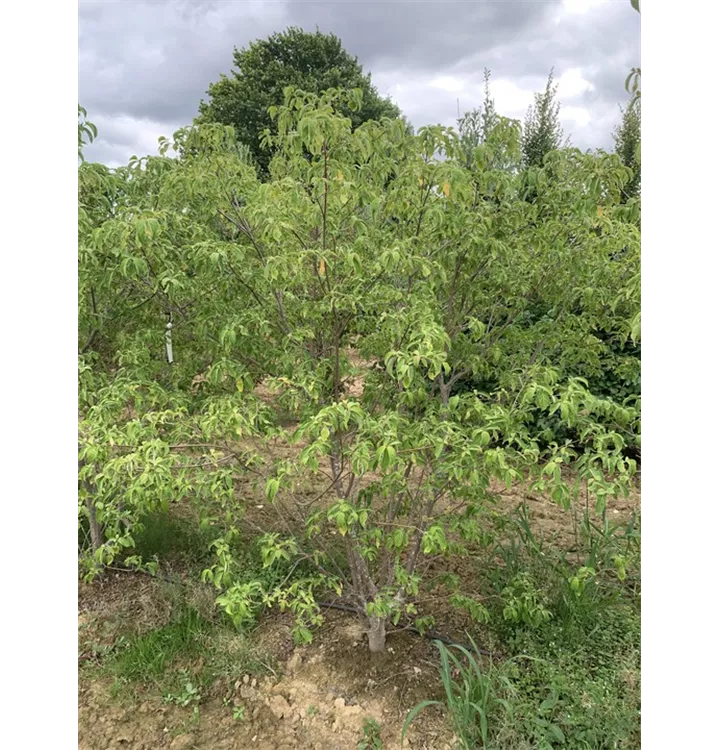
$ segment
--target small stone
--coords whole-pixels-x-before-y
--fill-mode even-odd
[[[302,656],[299,651],[295,651],[287,663],[287,670],[290,674],[295,673],[302,663]]]
[[[281,694],[287,691],[287,687],[286,683],[280,681],[273,686],[270,691],[272,695],[276,695]]]
[[[274,695],[269,701],[269,707],[273,714],[279,719],[290,716],[291,712],[291,708],[284,697],[280,695]]]
[[[421,670],[419,667],[415,666],[413,668],[415,674],[417,675],[421,674]]]
[[[344,698],[339,698],[335,699],[334,704],[335,708],[339,709],[343,709],[345,706],[345,702]]]
[[[242,679],[242,681],[245,685],[249,684],[250,680],[250,678],[248,674],[245,674]]]
[[[189,750],[194,744],[194,736],[190,734],[185,733],[177,736],[173,739],[169,746],[170,750]]]
[[[252,688],[256,688],[257,686],[257,679],[255,678],[254,677],[251,681],[251,686]]]

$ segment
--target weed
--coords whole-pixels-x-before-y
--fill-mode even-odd
[[[233,708],[233,716],[234,720],[241,721],[245,720],[245,706],[237,706]]]
[[[535,534],[525,508],[518,513],[497,520],[497,544],[486,553],[502,561],[498,566],[483,565],[478,569],[477,584],[489,608],[488,637],[501,643],[501,651],[515,656],[482,669],[479,654],[468,655],[459,649],[440,647],[444,700],[422,702],[409,713],[405,727],[428,705],[443,705],[463,748],[563,750],[632,749],[640,746],[640,538],[637,517],[618,524],[607,521],[605,516],[597,523],[585,511],[583,522],[576,525],[577,546],[567,554]]]
[[[217,631],[213,637],[211,651],[209,655],[212,672],[215,677],[226,677],[235,679],[243,674],[256,675],[276,674],[276,662],[274,658],[260,649],[252,638],[250,634],[224,628]]]
[[[363,736],[357,745],[357,750],[383,750],[383,745],[380,734],[380,725],[372,718],[368,718],[364,720],[362,730]]]
[[[199,702],[201,695],[199,689],[189,681],[184,684],[182,690],[178,693],[167,692],[164,697],[165,702],[185,707],[193,703]]]
[[[421,702],[410,711],[405,721],[402,733],[402,743],[408,727],[421,710],[431,705],[444,705],[453,728],[459,738],[463,750],[473,750],[486,747],[489,734],[489,720],[500,710],[510,711],[508,703],[497,695],[493,667],[489,666],[486,672],[480,667],[481,655],[472,639],[473,653],[461,645],[449,647],[438,641],[434,642],[440,653],[440,673],[445,695],[444,702],[429,700]]]
[[[521,624],[533,628],[538,628],[552,617],[552,613],[546,608],[547,598],[545,594],[537,588],[529,573],[519,573],[514,577],[509,586],[502,591],[503,606],[503,617],[508,623]]]

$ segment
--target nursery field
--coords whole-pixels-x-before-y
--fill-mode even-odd
[[[283,88],[283,102],[265,109],[271,126],[241,141],[242,130],[204,116],[160,142],[158,152],[113,169],[84,161],[79,165],[78,504],[79,748],[218,750],[222,748],[596,750],[640,748],[640,468],[641,464],[640,161],[639,70],[615,152],[581,151],[558,139],[552,77],[524,125],[496,114],[486,73],[486,103],[454,128],[435,125],[414,130],[395,108],[382,108],[362,90]],[[79,151],[98,133],[80,108]],[[282,44],[324,44],[323,37],[294,30]],[[237,93],[220,81],[215,96]]]

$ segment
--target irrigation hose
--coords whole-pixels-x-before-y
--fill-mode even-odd
[[[432,630],[422,632],[418,628],[409,625],[401,628],[399,630],[412,633],[431,641],[439,641],[449,646],[458,646],[470,651],[474,650],[473,646],[456,641],[440,634]],[[326,602],[317,602],[317,605],[324,608],[331,608],[354,613],[359,616],[363,616],[363,612],[358,608],[338,603]],[[491,657],[492,655],[489,651],[476,647],[475,650],[484,655]]]
[[[409,632],[431,641],[438,641],[448,646],[460,647],[470,651],[475,650],[485,656],[492,657],[492,653],[484,649],[453,640],[432,630],[422,632],[417,628],[408,624],[399,630]],[[153,578],[163,580],[170,583],[186,586],[187,582],[159,574],[152,574],[147,571],[117,566],[107,566],[107,569],[120,572],[131,573],[141,573]],[[361,617],[365,614],[358,608],[350,605],[332,602],[323,602],[316,602],[319,607],[349,612]]]

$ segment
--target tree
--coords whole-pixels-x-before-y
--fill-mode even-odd
[[[490,94],[490,71],[487,67],[484,71],[484,100],[482,106],[466,112],[457,122],[462,152],[464,153],[467,166],[472,165],[474,160],[474,151],[479,146],[486,143],[498,120],[494,101]]]
[[[88,561],[89,573],[123,553],[138,565],[132,534],[147,509],[162,509],[179,500],[194,502],[204,522],[216,524],[215,560],[202,574],[218,591],[217,604],[240,626],[263,606],[287,607],[296,615],[295,638],[306,642],[323,619],[318,601],[332,592],[350,604],[365,622],[370,651],[383,650],[389,625],[410,618],[420,629],[432,627],[432,612],[418,612],[416,599],[432,566],[441,573],[439,595],[480,621],[488,612],[473,591],[460,589],[450,564],[482,542],[493,483],[527,482],[567,506],[585,484],[601,510],[610,498],[627,490],[636,466],[622,448],[640,434],[640,401],[598,397],[587,389],[587,378],[600,369],[605,349],[597,331],[629,337],[638,306],[639,230],[626,218],[619,196],[630,175],[615,154],[554,151],[535,172],[535,201],[521,200],[519,176],[487,169],[487,182],[503,186],[495,201],[477,201],[474,177],[464,166],[457,134],[442,126],[426,127],[411,137],[399,120],[369,121],[356,128],[343,111],[361,112],[362,92],[327,91],[319,96],[289,88],[283,105],[271,109],[276,134],[266,139],[275,154],[269,180],[261,181],[236,148],[231,127],[200,125],[180,131],[161,147],[188,154],[181,161],[155,156],[110,175],[118,184],[112,212],[81,223],[81,326],[89,327],[96,318],[88,288],[111,322],[102,331],[109,364],[93,346],[81,356],[81,477],[84,484],[81,519],[93,506],[105,537]],[[242,580],[235,540],[258,534],[265,565],[312,566],[271,586]],[[173,316],[174,365],[165,359],[165,320]],[[252,487],[262,494],[262,515],[253,514]],[[254,391],[258,382],[275,394],[268,404]],[[283,428],[279,412],[294,416],[294,425]],[[278,455],[272,448],[279,441],[294,448]],[[459,387],[467,376],[484,385]]]
[[[633,190],[626,189],[627,196],[640,194],[640,135],[641,67],[633,67],[625,82],[625,90],[632,95],[631,102],[628,109],[624,114],[622,125],[619,131],[621,135],[620,148],[623,153],[624,164],[633,167],[634,175],[632,181]],[[639,0],[630,0],[633,9],[640,14],[640,5]],[[630,140],[635,143],[635,147],[631,148]]]
[[[84,161],[83,151],[83,147],[94,140],[97,135],[97,129],[95,125],[87,120],[87,111],[78,104],[78,157],[81,162]]]
[[[498,115],[490,91],[490,69],[484,69],[484,100],[481,107],[468,111],[458,120],[459,142],[465,166],[476,174],[477,168],[485,175],[503,171],[514,172],[520,164],[520,122]],[[494,192],[494,187],[487,185],[481,187],[477,185],[483,194],[491,196]]]
[[[351,118],[353,128],[371,119],[377,120],[383,117],[398,118],[402,113],[388,98],[382,98],[372,84],[370,74],[365,75],[356,57],[352,57],[342,46],[340,39],[334,35],[306,31],[292,27],[265,40],[254,41],[246,48],[234,51],[234,71],[208,87],[209,101],[200,103],[199,123],[215,122],[234,126],[238,139],[249,146],[252,154],[263,171],[267,170],[272,151],[262,146],[262,135],[267,127],[277,132],[268,113],[269,107],[283,104],[285,87],[292,86],[317,94],[339,86],[349,89],[360,88],[363,93],[361,109],[356,112],[343,111]]]
[[[557,85],[553,81],[553,69],[549,74],[544,92],[534,94],[534,103],[528,110],[524,123],[521,147],[524,167],[539,167],[543,165],[545,157],[550,151],[561,148],[563,144],[563,133],[559,120],[560,103],[556,101]]]
[[[615,151],[619,156],[623,164],[631,170],[632,176],[630,180],[623,188],[622,202],[626,202],[630,199],[640,194],[641,180],[640,146],[641,140],[641,98],[635,95],[625,110],[622,109],[622,121],[614,133]]]

